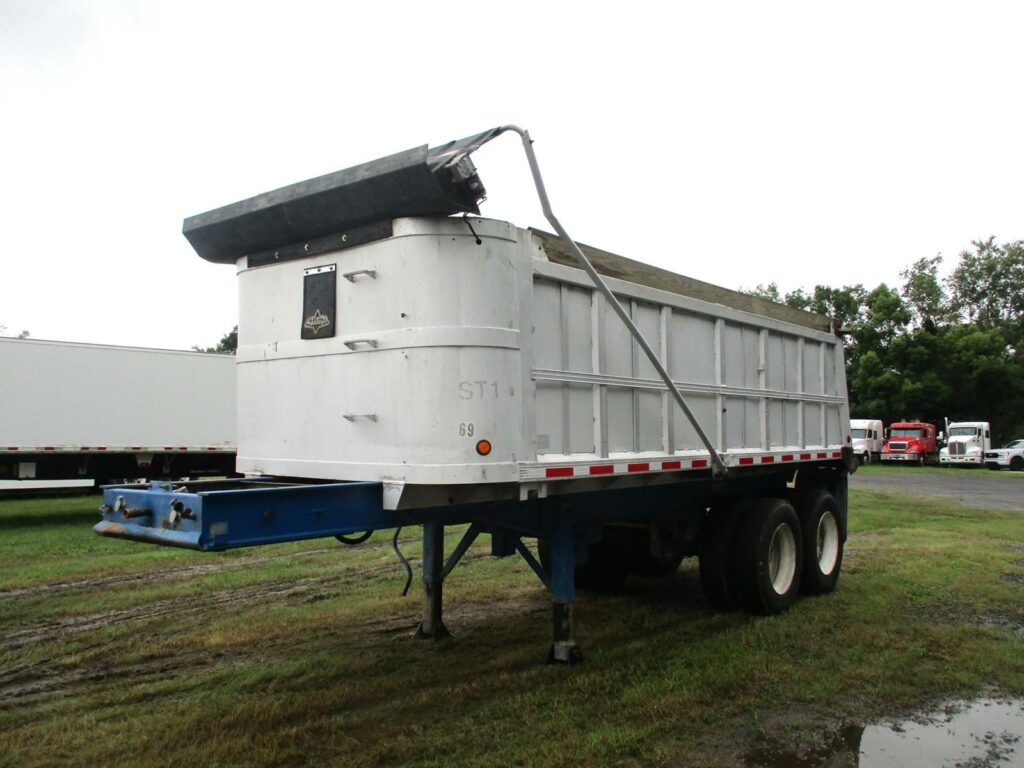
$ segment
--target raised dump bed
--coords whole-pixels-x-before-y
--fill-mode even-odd
[[[798,590],[829,591],[837,579],[845,535],[847,467],[852,463],[842,346],[830,321],[571,242],[552,215],[548,215],[561,237],[476,216],[448,217],[474,209],[483,189],[467,155],[500,129],[433,150],[422,148],[289,187],[186,220],[185,232],[202,257],[235,264],[239,276],[238,471],[262,478],[288,478],[320,490],[249,488],[200,494],[164,487],[108,491],[102,533],[208,549],[425,523],[426,635],[440,623],[440,532],[445,523],[472,523],[465,546],[481,533],[491,533],[495,555],[522,553],[555,595],[556,659],[574,657],[569,609],[577,582],[593,586],[621,581],[629,571],[671,571],[685,554],[700,554],[707,594],[719,606],[741,604],[769,614],[788,607]],[[522,133],[543,203],[548,204],[527,135]],[[522,543],[523,536],[539,538],[540,563]],[[209,533],[229,506],[236,517]],[[191,543],[169,541],[187,529]],[[191,515],[175,515],[175,503]]]

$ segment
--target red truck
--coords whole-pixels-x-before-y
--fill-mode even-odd
[[[892,423],[888,431],[888,438],[882,447],[881,458],[882,462],[904,462],[919,465],[936,462],[938,455],[937,431],[934,424],[922,422],[908,421]]]

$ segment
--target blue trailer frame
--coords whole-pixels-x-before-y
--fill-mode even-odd
[[[410,526],[423,526],[423,615],[416,637],[438,639],[449,635],[443,620],[443,582],[482,533],[491,537],[491,554],[498,557],[520,555],[550,592],[553,605],[553,638],[548,661],[571,664],[581,658],[575,635],[573,608],[577,595],[577,568],[586,566],[593,550],[614,526],[677,526],[690,532],[676,543],[682,556],[700,554],[707,522],[735,500],[759,496],[788,497],[803,487],[824,487],[838,500],[842,540],[846,541],[846,462],[831,461],[803,469],[757,468],[732,475],[727,483],[713,478],[711,472],[683,475],[674,483],[537,498],[395,511],[385,509],[382,482],[288,483],[271,478],[173,483],[163,482],[103,488],[102,520],[93,528],[100,535],[207,552],[336,536],[346,543],[360,543],[351,535]],[[470,526],[445,560],[444,527],[454,525]],[[543,541],[547,556],[536,557],[523,539]]]

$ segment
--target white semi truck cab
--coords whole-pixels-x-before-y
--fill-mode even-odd
[[[983,466],[985,459],[985,453],[991,450],[991,430],[988,422],[977,421],[948,423],[947,436],[947,445],[940,450],[940,465],[970,465]]]
[[[860,464],[876,463],[879,459],[884,441],[884,428],[881,420],[875,419],[850,419],[850,433],[852,440],[852,449]]]

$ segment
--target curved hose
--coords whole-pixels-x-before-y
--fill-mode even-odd
[[[356,537],[352,537],[345,535],[336,535],[335,538],[346,545],[353,546],[360,544],[368,540],[374,531],[369,530]]]
[[[395,531],[392,541],[392,548],[406,570],[407,578],[402,594],[403,597],[407,595],[413,580],[413,571],[407,559],[403,556],[398,547],[398,540],[402,528],[400,525]]]

